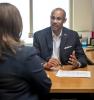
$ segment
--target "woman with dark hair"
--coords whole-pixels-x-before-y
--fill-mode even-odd
[[[39,100],[39,97],[47,95],[50,90],[51,85],[51,81],[47,76],[42,65],[41,66],[41,61],[39,57],[37,55],[37,51],[33,47],[29,47],[25,46],[20,42],[20,38],[22,31],[23,26],[22,25],[22,19],[20,14],[18,10],[14,5],[7,3],[0,3],[0,100]]]

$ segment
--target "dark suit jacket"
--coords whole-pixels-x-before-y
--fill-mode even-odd
[[[41,66],[41,62],[39,56],[38,58],[37,53],[35,49],[30,47],[21,47],[23,48],[19,48],[17,51],[16,57],[15,57],[10,53],[11,54],[6,54],[6,58],[5,62],[0,63],[0,100],[39,100],[38,98],[38,94],[39,96],[43,95],[42,96],[46,95],[49,91],[51,86],[51,81],[47,76],[43,68],[43,66]]]
[[[70,54],[72,54],[73,50],[75,50],[77,59],[78,59],[81,64],[81,66],[86,66],[87,64],[86,57],[83,50],[80,42],[79,37],[77,33],[77,32],[70,30],[64,27],[62,29],[62,34],[60,46],[60,59],[62,64],[68,64],[68,62]],[[41,58],[47,61],[50,57],[51,58],[52,53],[53,49],[53,43],[52,34],[51,27],[47,27],[49,28],[46,28],[37,32],[35,32],[34,37],[33,45],[38,49],[40,53],[39,54]]]

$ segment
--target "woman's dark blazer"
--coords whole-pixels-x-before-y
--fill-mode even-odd
[[[40,60],[35,49],[31,47],[25,47],[17,49],[17,53],[15,57],[11,54],[6,54],[5,61],[1,63],[0,61],[0,100],[38,100],[38,96],[43,96],[47,94],[50,90],[51,85],[51,81],[47,76],[44,70]]]

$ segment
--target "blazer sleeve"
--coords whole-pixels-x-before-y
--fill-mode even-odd
[[[34,33],[33,40],[33,46],[37,48],[39,51],[39,42],[38,37],[38,33],[36,33],[38,32]]]
[[[85,54],[80,41],[79,38],[78,34],[76,34],[76,49],[75,47],[76,56],[78,60],[81,64],[81,67],[83,67],[87,65],[86,55]]]
[[[37,92],[39,94],[46,94],[50,91],[51,85],[52,84],[50,79],[47,75],[42,65],[41,66],[41,61],[38,55],[37,54],[37,50],[34,48],[28,47],[27,49],[27,46],[24,50],[24,58],[26,59],[23,60],[24,68],[24,78],[28,81],[30,85],[32,90],[34,90],[34,92]]]
[[[44,52],[42,55],[41,53],[43,49],[41,49],[42,45],[41,47],[42,44],[42,41],[39,40],[42,40],[42,34],[40,37],[40,32],[35,32],[33,38],[33,45],[36,49],[40,58],[42,63],[45,63],[47,61],[44,59],[45,57],[44,58],[41,56],[44,56]],[[45,46],[44,48],[46,48]],[[45,44],[45,43],[44,42],[44,44]]]

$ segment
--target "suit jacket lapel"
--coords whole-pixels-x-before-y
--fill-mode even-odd
[[[62,59],[64,60],[65,59],[64,56],[65,58],[65,54],[64,51],[65,53],[64,47],[66,46],[67,38],[67,33],[63,27],[61,40],[60,46],[60,50],[59,54],[61,62],[62,62]],[[62,57],[63,57],[64,58],[62,58]]]
[[[67,33],[65,32],[65,28],[62,32],[62,33],[61,39],[60,48],[63,47],[64,48],[66,44],[67,40]]]
[[[49,57],[51,57],[53,49],[53,42],[52,35],[51,28],[48,29],[50,30],[46,32],[46,40],[49,51]],[[63,27],[62,33],[60,46],[60,52],[64,52],[62,51],[61,50],[64,50],[64,48],[66,44],[67,38],[67,34],[65,29]],[[63,49],[61,49],[61,48],[62,48]]]

